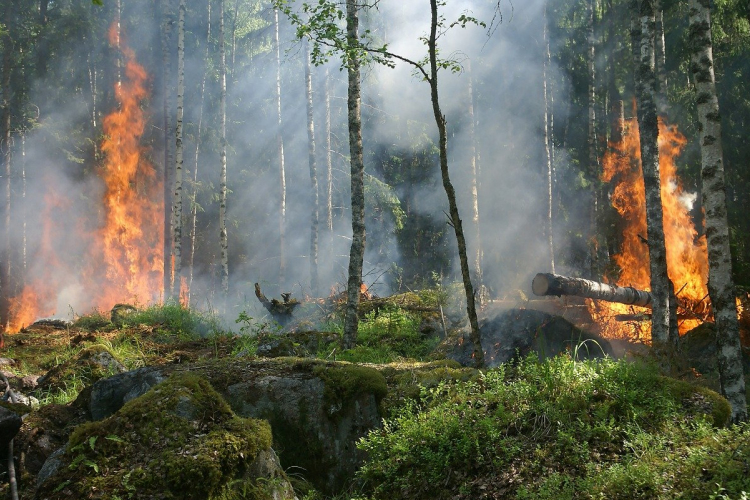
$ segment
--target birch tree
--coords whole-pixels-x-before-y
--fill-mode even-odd
[[[6,2],[3,21],[8,24],[2,40],[3,53],[2,64],[2,106],[0,123],[0,152],[2,156],[2,161],[5,180],[5,211],[3,235],[5,242],[0,251],[0,327],[4,328],[9,320],[8,315],[8,298],[12,292],[10,286],[11,264],[10,232],[11,212],[11,167],[12,161],[11,142],[12,138],[11,119],[11,75],[13,64],[13,49],[14,41],[11,30],[14,2]]]
[[[708,287],[715,318],[717,355],[722,393],[731,404],[733,422],[746,421],[748,417],[741,349],[732,271],[727,214],[721,123],[713,63],[710,6],[708,0],[689,0],[691,66],[697,98],[702,167],[701,171],[703,207],[705,211],[705,224],[709,263],[709,276]]]
[[[174,252],[173,264],[172,297],[179,299],[181,284],[182,225],[183,149],[183,131],[184,97],[185,87],[184,82],[185,72],[184,68],[185,36],[185,13],[186,9],[185,0],[180,0],[178,19],[178,63],[176,132],[175,163],[175,178],[174,182],[172,236]]]
[[[669,305],[670,285],[667,270],[660,177],[658,141],[658,123],[656,107],[656,78],[654,68],[654,27],[655,21],[652,0],[631,0],[631,7],[636,20],[632,34],[634,49],[638,49],[638,59],[635,71],[635,82],[642,168],[646,195],[646,208],[647,236],[649,255],[651,292],[653,297],[652,316],[652,341],[656,344],[666,344],[670,334],[670,316]]]
[[[310,50],[307,43],[305,45],[305,70],[306,96],[307,125],[308,141],[308,161],[311,184],[311,223],[310,246],[310,272],[311,294],[316,297],[318,290],[318,237],[319,215],[319,197],[316,158],[315,133],[313,110],[313,92]]]
[[[548,3],[545,3],[544,9],[543,30],[543,35],[545,50],[545,56],[543,62],[543,70],[542,81],[543,87],[544,109],[543,126],[544,136],[546,167],[545,171],[546,183],[546,196],[547,204],[545,230],[547,238],[547,249],[551,272],[555,274],[555,259],[553,231],[553,166],[550,135],[551,131],[549,88],[548,87],[550,63],[550,52],[547,13],[547,9]]]
[[[279,8],[274,8],[274,47],[276,62],[276,85],[275,100],[277,119],[276,141],[277,141],[279,175],[280,187],[279,224],[279,284],[283,286],[286,279],[286,246],[285,242],[286,236],[286,180],[283,137],[282,132],[281,89],[281,63],[279,33]]]
[[[205,64],[201,84],[200,111],[197,125],[193,177],[193,188],[191,194],[191,226],[189,238],[190,242],[189,269],[187,299],[187,303],[190,304],[194,270],[194,266],[197,226],[197,215],[198,209],[197,200],[198,178],[199,162],[202,130],[205,105],[205,99],[206,81],[209,67],[208,63],[211,33],[211,2],[207,1],[207,19],[206,44],[204,58]]]
[[[221,288],[223,307],[227,306],[226,302],[228,298],[229,284],[228,248],[228,240],[226,219],[227,201],[227,150],[226,127],[226,96],[227,92],[226,81],[226,60],[224,19],[225,9],[225,0],[220,0],[219,5],[219,39],[221,92],[220,101],[220,159],[219,226],[221,281]]]
[[[170,297],[172,288],[172,205],[170,201],[172,194],[171,183],[173,178],[170,174],[171,166],[171,147],[172,137],[171,133],[170,92],[170,54],[169,45],[171,37],[171,31],[170,0],[161,0],[162,13],[162,31],[161,35],[162,61],[162,117],[164,149],[164,170],[163,174],[164,186],[164,236],[163,259],[163,295],[165,300]]]

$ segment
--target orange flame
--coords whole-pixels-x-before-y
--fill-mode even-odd
[[[704,236],[699,237],[690,214],[695,195],[686,193],[677,175],[676,161],[687,141],[675,126],[668,125],[660,118],[659,123],[659,142],[661,189],[668,274],[675,286],[679,301],[707,306],[707,279],[708,271],[706,241]],[[625,223],[620,250],[613,258],[620,271],[616,284],[650,290],[650,273],[648,259],[645,200],[645,195],[640,158],[640,143],[637,120],[633,118],[627,122],[622,139],[618,144],[609,144],[609,150],[604,156],[602,181],[615,183],[611,196],[612,204]],[[650,325],[647,321],[639,324],[629,324],[613,321],[615,314],[644,314],[649,310],[614,303],[589,304],[592,314],[602,327],[604,336],[626,338],[639,337],[645,341],[650,341]],[[681,318],[678,323],[681,335],[700,323],[701,319]]]
[[[64,277],[75,276],[85,297],[79,308],[108,310],[117,302],[147,303],[156,298],[162,282],[163,266],[163,234],[161,226],[163,210],[162,187],[154,168],[145,160],[140,142],[147,121],[140,103],[149,96],[146,86],[147,74],[144,68],[136,62],[134,52],[122,46],[114,24],[109,33],[111,43],[120,49],[125,60],[125,79],[115,85],[115,96],[119,107],[103,120],[104,139],[100,148],[107,157],[98,174],[104,185],[101,210],[103,217],[98,230],[83,229],[91,224],[79,221],[75,222],[79,237],[88,243],[88,250],[81,256],[78,269],[67,269],[56,252],[61,246],[55,240],[64,238],[71,221],[54,220],[67,202],[52,185],[48,186],[42,218],[43,236],[33,260],[46,269],[41,277],[28,283],[20,294],[11,301],[11,317],[7,330],[13,332],[41,317],[53,315],[57,312],[58,293],[69,284]]]

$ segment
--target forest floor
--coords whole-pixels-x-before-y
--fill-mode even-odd
[[[624,362],[607,359],[577,361],[564,354],[544,361],[530,356],[484,371],[461,369],[457,363],[441,364],[440,376],[416,375],[418,368],[434,362],[442,338],[434,332],[445,328],[445,318],[438,322],[431,301],[440,298],[428,293],[400,299],[400,304],[381,304],[363,315],[358,348],[344,352],[337,350],[338,324],[330,319],[291,334],[241,316],[239,334],[223,330],[213,318],[175,306],[157,306],[115,318],[98,313],[80,317],[71,323],[40,322],[17,334],[6,335],[0,366],[17,390],[35,396],[36,405],[70,407],[84,390],[97,380],[119,371],[147,366],[184,365],[230,358],[257,360],[259,355],[303,356],[374,367],[387,377],[390,392],[384,415],[388,424],[358,444],[370,457],[351,481],[351,487],[331,498],[306,485],[296,491],[299,499],[346,499],[595,498],[691,498],[744,499],[750,490],[750,428],[745,425],[727,427],[728,406],[724,399],[704,386],[715,386],[712,375],[696,376],[694,367],[665,378],[653,362],[642,355]],[[107,350],[122,367],[95,368],[89,363],[80,363],[82,353],[95,349]],[[25,477],[21,482],[23,498],[33,497],[33,478]],[[35,389],[24,388],[24,377],[46,375]],[[402,386],[405,366],[409,373],[409,387]],[[676,366],[691,365],[683,359]]]

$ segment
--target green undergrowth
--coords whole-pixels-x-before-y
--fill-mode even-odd
[[[233,497],[232,491],[242,489],[246,494],[240,498],[269,498],[264,483],[243,475],[260,451],[268,449],[271,444],[271,432],[267,422],[237,417],[222,398],[205,379],[191,373],[177,373],[142,396],[129,402],[115,414],[102,421],[86,423],[77,427],[71,435],[59,471],[44,484],[39,494],[48,498],[87,498],[91,492],[97,492],[99,498],[221,499]]]
[[[405,399],[381,430],[373,431],[358,444],[370,457],[357,475],[367,493],[374,499],[401,498],[428,499],[466,498],[581,499],[606,498],[707,498],[722,487],[730,498],[738,498],[743,490],[750,491],[750,476],[746,470],[750,455],[748,427],[720,428],[729,421],[729,404],[714,392],[660,376],[655,368],[622,361],[603,360],[576,362],[566,355],[541,362],[531,356],[512,366],[501,366],[467,382],[443,382],[423,390],[418,399]]]
[[[396,306],[387,305],[377,310],[373,310],[367,313],[359,323],[357,338],[355,347],[340,353],[337,358],[345,361],[367,363],[387,363],[404,359],[409,359],[421,361],[427,359],[439,342],[440,338],[436,335],[427,335],[422,331],[423,317],[418,313],[407,311]]]

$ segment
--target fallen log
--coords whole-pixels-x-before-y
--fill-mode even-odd
[[[558,296],[565,295],[571,295],[620,303],[639,306],[650,306],[652,301],[651,293],[631,287],[622,287],[580,278],[569,277],[548,273],[538,273],[532,281],[532,290],[535,295],[540,296],[554,295]]]

